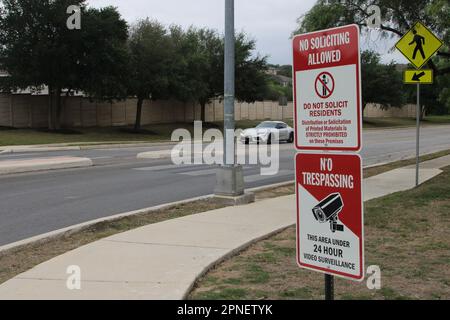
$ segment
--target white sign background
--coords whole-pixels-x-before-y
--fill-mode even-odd
[[[354,271],[343,267],[333,266],[333,270],[355,276],[359,276],[361,263],[359,255],[360,249],[360,242],[358,236],[353,233],[350,229],[344,226],[344,232],[338,232],[333,233],[330,228],[330,222],[321,223],[316,220],[313,214],[312,210],[322,199],[318,200],[299,184],[298,185],[299,194],[298,201],[299,208],[304,208],[300,211],[299,224],[304,227],[299,230],[298,238],[301,244],[301,248],[299,254],[299,259],[301,263],[327,269],[329,265],[324,263],[309,260],[304,258],[304,253],[354,263],[356,267]],[[339,240],[347,241],[351,244],[349,248],[319,242],[308,239],[308,234],[326,237]],[[320,245],[323,247],[329,247],[343,250],[343,259],[329,255],[314,252],[314,245]],[[340,225],[343,222],[339,221]]]
[[[346,66],[334,67],[322,69],[316,69],[308,71],[296,71],[297,112],[297,120],[299,124],[297,127],[297,138],[298,144],[307,147],[316,147],[321,146],[315,143],[309,143],[310,139],[306,137],[306,125],[302,125],[302,121],[324,121],[340,119],[345,120],[351,120],[351,125],[346,125],[348,137],[344,138],[337,138],[331,137],[328,139],[344,139],[344,144],[330,143],[322,146],[329,147],[350,148],[358,145],[358,115],[356,65],[348,65]],[[342,110],[342,116],[333,116],[327,117],[323,116],[317,117],[311,117],[309,113],[315,109],[307,110],[304,109],[304,103],[334,102],[343,101],[348,101],[348,107]],[[329,98],[323,99],[318,96],[316,92],[315,85],[317,76],[323,72],[328,72],[334,77],[335,87],[333,94]],[[331,123],[330,126],[335,126]],[[324,137],[319,139],[326,139]]]

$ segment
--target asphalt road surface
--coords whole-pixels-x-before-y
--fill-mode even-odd
[[[168,148],[163,146],[156,147],[136,147],[117,149],[86,150],[80,151],[10,154],[0,155],[0,160],[58,156],[81,156],[91,158],[94,162],[94,167],[79,169],[12,175],[0,177],[0,246],[44,233],[95,219],[130,211],[194,197],[211,194],[215,185],[215,167],[203,165],[181,166],[174,166],[170,160],[136,160],[137,153]],[[413,157],[415,153],[415,128],[405,129],[369,130],[364,132],[364,148],[362,154],[365,166]],[[261,176],[259,166],[244,165],[246,188],[256,187],[294,179],[294,147],[290,144],[281,144],[280,149],[280,172],[274,176]],[[450,149],[450,126],[441,126],[423,127],[421,141],[421,154]]]

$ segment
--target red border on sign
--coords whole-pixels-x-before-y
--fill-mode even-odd
[[[295,124],[294,123],[295,131],[295,145],[297,150],[304,151],[349,151],[360,152],[362,148],[362,99],[361,94],[362,90],[361,85],[361,63],[360,40],[360,31],[359,26],[355,24],[333,28],[316,32],[305,33],[298,35],[293,38],[293,73],[292,71],[293,79],[294,114]],[[296,57],[295,44],[298,39],[306,36],[310,36],[316,34],[320,34],[337,30],[347,29],[350,28],[355,28],[356,32],[358,57],[356,63],[357,102],[358,128],[358,145],[355,147],[317,147],[299,146],[298,141],[297,127],[298,119],[297,115],[296,72],[296,66],[298,65]],[[331,64],[326,67],[349,65],[353,64],[355,63],[346,63],[344,64]],[[310,68],[310,70],[316,69],[318,68]],[[324,66],[319,67],[323,68]]]
[[[341,272],[315,266],[303,263],[300,260],[300,241],[299,237],[300,225],[300,211],[298,197],[299,199],[299,191],[297,178],[298,174],[297,161],[298,157],[305,155],[322,155],[345,156],[354,156],[358,157],[361,164],[360,166],[361,174],[361,181],[360,185],[361,189],[361,198],[363,202],[363,198],[364,199],[362,183],[363,172],[362,163],[362,157],[358,154],[347,154],[327,152],[321,153],[311,153],[301,152],[296,154],[295,161],[295,165],[296,187],[295,185],[296,193],[296,203],[297,213],[296,220],[297,218],[296,231],[296,241],[297,245],[296,252],[296,260],[299,267],[308,269],[314,271],[320,272],[325,274],[334,275],[343,278],[361,282],[364,280],[365,276],[364,269],[365,265],[364,244],[364,205],[362,202],[361,208],[361,224],[360,247],[360,274],[357,276]]]

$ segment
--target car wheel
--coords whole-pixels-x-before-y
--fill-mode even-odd
[[[291,133],[288,140],[288,143],[293,143],[294,141],[294,135],[295,134]]]
[[[247,138],[245,140],[245,145],[249,145],[250,144],[250,140],[251,139]]]

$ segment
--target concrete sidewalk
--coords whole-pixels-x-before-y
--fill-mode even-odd
[[[248,245],[294,224],[296,219],[295,196],[291,195],[262,201],[239,207],[229,207],[150,225],[106,238],[59,256],[20,275],[0,286],[0,299],[183,299],[189,292],[196,280],[212,266]],[[406,167],[364,180],[364,200],[368,200],[414,187],[414,168]],[[441,173],[440,168],[450,165],[450,155],[443,158],[424,163],[420,182],[426,181]],[[81,270],[82,289],[72,291],[67,289],[66,282],[69,276],[66,272],[67,268],[73,265],[79,266]]]
[[[8,160],[0,161],[0,175],[20,173],[40,171],[51,170],[64,169],[85,167],[92,166],[93,162],[89,158],[75,157],[52,157],[50,158],[38,158],[22,160]]]

